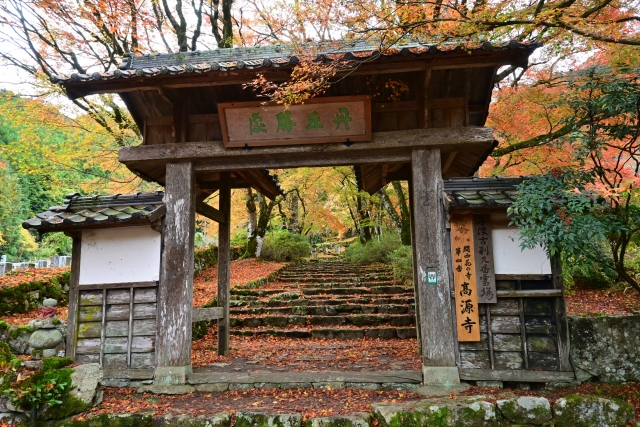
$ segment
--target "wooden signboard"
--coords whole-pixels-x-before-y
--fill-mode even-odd
[[[458,341],[463,342],[480,342],[480,327],[475,260],[473,224],[471,216],[452,218],[451,236],[452,242],[455,294],[455,306]]]
[[[476,274],[478,285],[478,302],[496,304],[497,300],[494,265],[493,260],[493,247],[491,237],[491,221],[489,216],[481,215],[474,215],[473,220],[473,226],[474,242],[476,261]]]
[[[367,141],[371,141],[371,102],[369,96],[349,96],[312,99],[302,104],[290,105],[288,108],[282,105],[264,105],[260,102],[226,103],[218,103],[218,108],[225,147],[266,146],[304,144],[339,142],[345,143]]]

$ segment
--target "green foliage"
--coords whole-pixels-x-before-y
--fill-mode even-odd
[[[413,254],[411,246],[403,245],[388,255],[389,261],[393,270],[393,274],[396,279],[401,280],[405,283],[408,284],[412,283],[413,279],[413,273],[412,260]]]
[[[268,234],[266,234],[260,255],[264,260],[281,262],[288,261],[292,261],[301,259],[310,255],[310,245],[308,239],[304,236],[284,230]]]
[[[218,247],[213,245],[204,249],[195,251],[194,256],[194,274],[196,275],[205,270],[216,265],[218,258]]]
[[[72,388],[71,373],[73,373],[73,369],[63,368],[73,363],[73,360],[66,358],[57,358],[55,357],[43,360],[43,368],[23,381],[19,381],[14,383],[8,388],[3,391],[4,395],[8,396],[13,404],[19,407],[28,408],[40,408],[46,405],[50,407],[61,404]]]
[[[361,264],[386,263],[390,262],[390,257],[393,252],[402,246],[400,239],[396,232],[390,231],[382,235],[379,240],[375,238],[364,244],[358,241],[349,247],[344,254],[345,259],[354,264]]]
[[[58,276],[54,276],[47,281],[23,282],[16,286],[7,287],[0,289],[0,315],[5,315],[17,313],[25,313],[31,308],[40,300],[47,298],[52,298],[58,300],[59,306],[66,304],[68,297],[68,293],[62,291],[62,285],[68,285],[70,278],[70,272],[64,272]],[[38,294],[38,299],[34,298],[36,291]]]
[[[518,198],[509,209],[513,224],[521,228],[521,247],[531,249],[541,243],[552,257],[562,251],[566,257],[572,258],[577,262],[592,262],[600,258],[601,246],[606,240],[608,231],[619,225],[614,218],[608,215],[604,203],[596,201],[584,188],[589,183],[576,176],[570,178],[566,175],[556,177],[551,175],[540,175],[527,178],[518,188]],[[575,187],[584,191],[574,193]]]
[[[248,242],[248,233],[246,229],[239,229],[231,238],[230,243],[232,247],[238,247],[243,255],[246,250]]]

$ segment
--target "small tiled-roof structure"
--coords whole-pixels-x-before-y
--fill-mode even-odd
[[[522,178],[508,178],[494,177],[492,178],[455,178],[444,180],[444,188],[449,198],[451,208],[483,208],[490,207],[507,208],[516,200],[517,194],[517,185],[522,182]]]
[[[52,82],[64,84],[68,82],[94,81],[183,74],[190,73],[225,72],[242,69],[250,70],[291,66],[299,63],[300,50],[312,52],[317,61],[348,60],[368,61],[403,56],[423,57],[449,54],[453,52],[463,52],[469,54],[478,52],[512,50],[518,49],[531,51],[537,48],[537,44],[519,42],[515,40],[496,44],[487,41],[474,48],[469,48],[461,41],[453,41],[441,43],[413,42],[402,42],[389,49],[380,51],[380,46],[364,41],[343,41],[328,43],[313,43],[300,47],[280,44],[250,47],[241,47],[203,51],[181,52],[165,54],[160,53],[137,55],[129,53],[125,54],[119,69],[106,72],[97,71],[90,74],[55,75],[51,77]]]
[[[81,229],[150,224],[162,217],[165,213],[165,206],[163,200],[164,192],[158,191],[154,193],[138,193],[127,195],[110,195],[80,196],[77,192],[67,195],[62,205],[51,207],[46,211],[39,214],[35,217],[23,222],[23,227],[27,229],[34,229],[41,232],[75,230]]]

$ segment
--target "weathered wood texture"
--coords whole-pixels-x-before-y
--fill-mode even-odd
[[[224,308],[220,307],[211,307],[207,308],[193,308],[192,322],[197,322],[207,320],[213,320],[222,319],[224,316]]]
[[[478,294],[478,303],[493,304],[497,302],[493,256],[491,231],[492,227],[489,215],[473,215],[474,251],[476,254],[476,274]]]
[[[78,327],[79,282],[80,272],[81,244],[81,234],[77,234],[72,239],[72,258],[71,273],[69,285],[69,302],[67,335],[65,351],[66,356],[73,359],[75,358],[75,344],[77,335]]]
[[[229,321],[230,303],[230,263],[231,259],[230,248],[230,228],[231,200],[230,179],[229,172],[221,173],[221,187],[219,191],[219,207],[225,221],[219,224],[218,243],[218,307],[223,310],[223,317],[218,320],[218,355],[229,355],[229,349],[230,323]]]
[[[78,303],[77,351],[78,356],[77,361],[84,363],[99,363],[106,368],[138,368],[155,366],[156,312],[157,286],[142,288],[134,286],[117,289],[109,287],[102,289],[79,290]]]
[[[489,380],[513,382],[569,382],[575,379],[573,372],[541,371],[507,370],[467,369],[463,367],[460,371],[460,378],[466,380]]]
[[[461,342],[480,341],[478,295],[476,269],[476,253],[474,249],[473,221],[471,216],[451,217],[451,230],[452,250],[455,290],[455,307],[454,307],[456,322],[457,340]]]
[[[412,252],[412,263],[413,277],[417,279],[418,275],[416,256],[415,229],[415,219],[413,195],[413,188],[412,179],[408,179],[410,217],[410,221]],[[415,308],[418,354],[422,355],[421,331],[420,308],[420,294],[417,280],[413,280]]]
[[[126,164],[137,162],[203,161],[208,158],[219,161],[208,166],[197,167],[196,170],[206,170],[261,169],[271,159],[278,160],[277,167],[295,167],[316,165],[315,160],[319,157],[324,161],[347,162],[355,158],[376,159],[377,156],[389,158],[389,153],[400,152],[404,161],[409,161],[411,148],[421,148],[457,146],[461,149],[468,146],[490,147],[493,143],[493,129],[488,127],[463,127],[464,128],[416,129],[401,131],[373,133],[371,142],[357,142],[348,147],[342,144],[326,144],[274,147],[256,147],[248,152],[241,148],[225,148],[222,141],[202,142],[192,142],[181,144],[148,145],[132,147],[123,147],[119,152],[119,160]]]
[[[166,167],[165,201],[167,212],[164,223],[164,248],[162,256],[158,304],[157,366],[191,366],[192,312],[194,264],[195,189],[193,163],[169,163]]]
[[[286,107],[282,105],[266,105],[261,101],[234,103],[218,103],[218,111],[220,115],[224,142],[226,147],[263,146],[360,141],[369,141],[371,137],[371,100],[369,96],[340,96],[342,97],[313,98],[301,104],[296,104]]]
[[[477,343],[460,343],[460,367],[467,372],[460,378],[490,380],[517,381],[511,378],[533,378],[517,380],[521,381],[544,382],[548,372],[556,371],[560,374],[559,378],[574,377],[568,358],[568,344],[563,350],[562,321],[566,326],[566,317],[561,289],[543,289],[550,285],[550,280],[536,280],[497,281],[497,287],[509,287],[513,290],[498,291],[498,299],[496,304],[480,304],[481,337],[481,341]],[[522,372],[526,373],[520,377],[516,374],[508,374],[507,371]],[[537,376],[527,374],[539,371],[546,371]]]
[[[556,299],[555,310],[555,315],[557,323],[558,333],[559,361],[561,370],[571,370],[572,366],[570,360],[570,336],[566,312],[566,307],[564,297],[564,288],[563,281],[562,262],[560,256],[557,255],[551,258],[552,279],[554,289],[561,292],[560,297]]]
[[[414,213],[415,262],[418,274],[416,278],[418,285],[420,311],[422,354],[423,352],[423,365],[441,367],[456,366],[453,327],[451,320],[453,315],[450,296],[450,286],[445,248],[446,230],[445,225],[446,219],[443,184],[441,173],[441,164],[440,151],[436,149],[429,150],[419,149],[412,152],[412,173]],[[428,285],[427,280],[427,270],[435,270],[438,274],[438,285]]]

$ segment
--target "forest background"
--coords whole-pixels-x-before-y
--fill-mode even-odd
[[[513,220],[521,227],[524,247],[539,244],[564,257],[569,283],[578,280],[607,285],[617,282],[640,291],[640,218],[638,201],[640,117],[640,2],[632,0],[487,1],[483,0],[352,1],[328,0],[87,0],[82,2],[41,0],[4,0],[0,2],[0,59],[4,70],[0,106],[0,250],[11,261],[49,258],[53,253],[70,254],[70,241],[60,233],[38,236],[21,228],[21,221],[60,203],[67,193],[98,194],[155,191],[159,186],[141,181],[116,161],[119,147],[140,144],[140,133],[118,97],[100,95],[69,101],[50,77],[60,74],[103,72],[116,69],[124,53],[172,52],[282,43],[293,46],[303,59],[288,82],[276,85],[258,78],[251,87],[268,100],[287,103],[298,102],[315,95],[359,64],[353,61],[318,64],[305,56],[313,42],[325,42],[338,51],[343,40],[366,40],[384,50],[408,40],[476,47],[485,42],[503,43],[512,40],[541,45],[526,66],[499,69],[487,125],[493,127],[500,144],[479,170],[480,176],[535,176],[522,186],[524,196],[512,207]],[[272,202],[252,190],[233,190],[232,232],[235,244],[242,246],[246,257],[260,255],[264,238],[267,257],[269,239],[305,247],[353,243],[346,255],[356,262],[395,261],[410,273],[408,193],[406,186],[395,181],[372,196],[358,191],[353,170],[349,167],[275,170],[285,195]],[[215,243],[217,228],[210,220],[198,217],[197,247]],[[407,94],[401,82],[387,81],[378,94],[385,100],[402,100]]]

